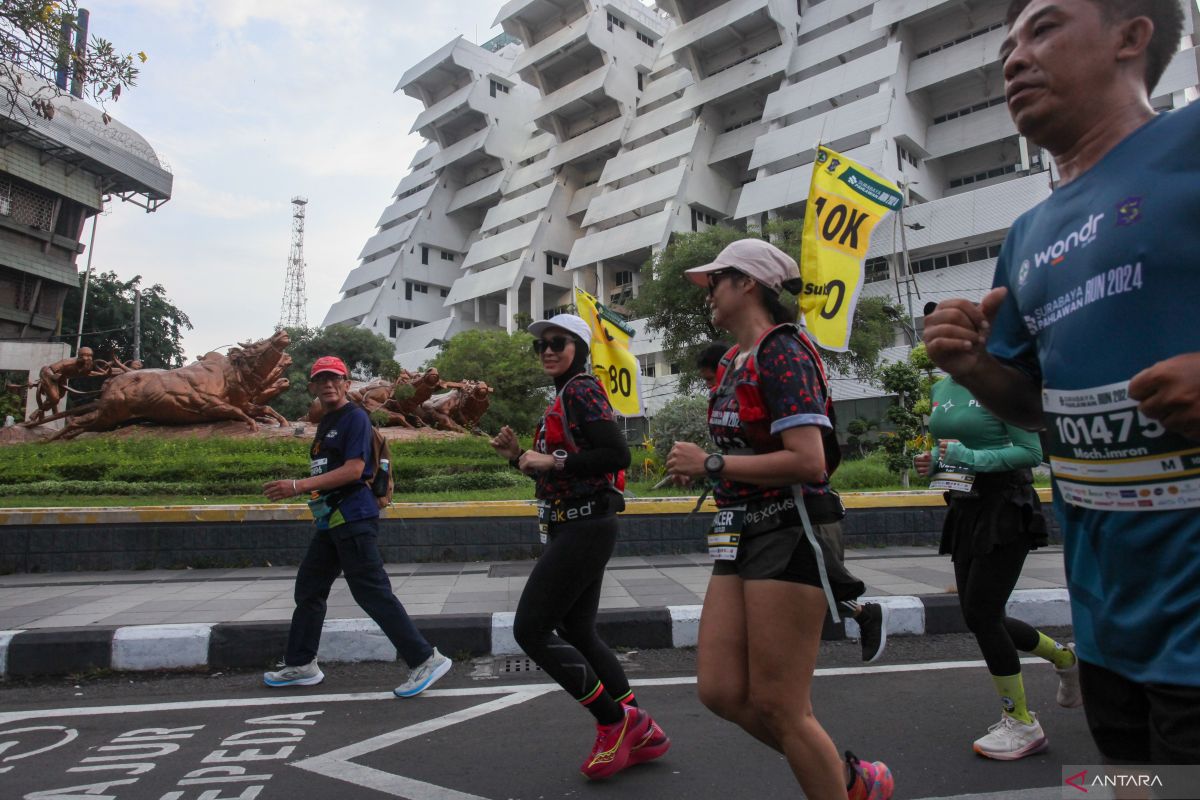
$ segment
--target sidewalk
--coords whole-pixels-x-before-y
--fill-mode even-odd
[[[260,666],[281,655],[293,606],[294,567],[232,569],[0,575],[0,676],[55,674],[100,668],[137,669]],[[446,652],[503,655],[519,653],[511,634],[512,616],[533,561],[506,562],[387,564],[395,592],[430,640]],[[706,554],[614,558],[609,566],[601,599],[602,634],[614,645],[637,647],[677,647],[694,645],[698,617],[711,567]],[[894,547],[847,551],[849,568],[868,585],[866,594],[890,606],[889,635],[918,635],[966,630],[957,609],[952,564],[932,547]],[[1039,625],[1070,625],[1061,547],[1046,547],[1029,555],[1009,609],[1015,615]],[[394,650],[354,601],[341,578],[331,592],[321,658],[328,661],[394,659]],[[843,635],[855,639],[858,628],[849,621]],[[839,639],[843,630],[836,628],[826,634]]]

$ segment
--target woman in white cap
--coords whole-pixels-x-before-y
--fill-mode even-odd
[[[605,569],[614,549],[618,530],[617,513],[625,508],[619,484],[630,461],[629,449],[604,389],[587,367],[591,336],[587,322],[575,315],[563,314],[529,325],[534,350],[555,385],[555,397],[535,430],[533,450],[522,450],[513,431],[506,425],[491,443],[516,468],[535,479],[540,531],[544,548],[522,592],[514,623],[514,637],[525,652],[596,718],[596,743],[580,771],[590,779],[606,778],[630,765],[660,757],[669,749],[670,740],[638,704],[617,658],[596,632],[596,617]]]
[[[700,700],[710,709],[784,755],[805,794],[810,800],[888,800],[894,787],[891,773],[883,762],[861,762],[847,751],[844,765],[834,744],[814,715],[810,692],[826,609],[861,593],[864,586],[845,571],[831,547],[840,542],[841,504],[830,490],[822,431],[829,429],[828,388],[819,356],[778,296],[782,288],[796,289],[800,274],[794,260],[765,240],[744,238],[726,247],[713,263],[686,271],[689,280],[708,289],[713,325],[730,332],[736,343],[721,361],[710,401],[708,427],[718,450],[709,454],[693,443],[676,442],[667,459],[667,470],[678,477],[713,480],[717,510],[709,536],[709,553],[715,560],[700,623],[697,672]]]

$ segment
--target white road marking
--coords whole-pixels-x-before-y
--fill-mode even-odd
[[[363,701],[413,702],[413,699],[399,700],[390,691],[382,692],[327,694],[281,694],[265,697],[141,704],[38,709],[0,713],[0,725],[16,721],[72,716],[92,716],[116,714],[164,712],[236,707],[305,705],[310,704]],[[978,660],[817,669],[815,677],[837,677],[850,675],[980,668],[985,666],[985,661]],[[422,698],[505,695],[542,689],[551,690],[558,687],[556,683],[505,685],[493,685],[447,689],[431,689],[421,694]],[[695,675],[668,678],[636,679],[629,682],[635,686],[662,686],[695,684]],[[1041,658],[1027,657],[1020,660],[1022,664],[1046,663]]]

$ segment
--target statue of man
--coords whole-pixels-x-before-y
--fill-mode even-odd
[[[62,360],[42,367],[40,371],[36,397],[38,408],[23,425],[29,427],[38,425],[48,416],[53,415],[66,392],[69,379],[73,377],[86,377],[91,374],[94,366],[92,348],[80,347],[76,357]]]

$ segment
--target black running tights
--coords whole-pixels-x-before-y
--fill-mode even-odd
[[[605,568],[614,549],[618,527],[616,515],[610,515],[599,519],[567,523],[555,529],[528,579],[519,602],[514,624],[514,635],[518,644],[545,672],[594,715],[598,723],[611,724],[623,720],[624,712],[618,700],[629,693],[629,683],[615,655],[599,637],[596,628],[596,618]]]
[[[1013,542],[997,546],[988,554],[954,562],[955,575],[960,605],[967,626],[975,636],[990,673],[997,676],[1010,676],[1020,672],[1018,650],[1028,652],[1035,648],[1039,640],[1038,631],[1025,622],[1006,616],[1006,604],[1019,578],[1029,548],[1025,542]]]

